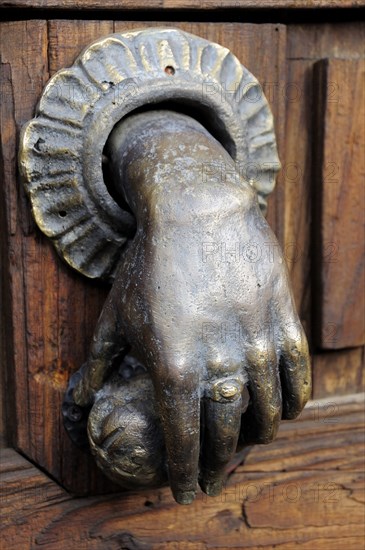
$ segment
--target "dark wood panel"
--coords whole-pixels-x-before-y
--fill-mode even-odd
[[[365,343],[365,268],[364,255],[365,209],[364,183],[365,179],[365,102],[364,91],[365,61],[332,59],[318,62],[315,67],[316,123],[314,147],[315,154],[314,167],[315,200],[317,208],[313,235],[316,252],[316,293],[315,298],[316,344],[323,349],[338,349],[358,346]]]
[[[1,463],[3,518],[1,529],[2,542],[10,550],[43,547],[49,550],[60,550],[64,548],[91,549],[190,550],[241,548],[257,549],[261,548],[290,550],[297,544],[306,549],[339,550],[345,546],[349,550],[356,550],[363,546],[364,488],[362,431],[364,426],[364,395],[337,400],[334,407],[326,400],[311,402],[298,421],[282,424],[276,445],[253,447],[246,461],[230,478],[221,496],[212,499],[201,494],[191,506],[179,506],[173,501],[168,488],[152,492],[74,499],[23,458],[12,451],[3,452]]]
[[[13,390],[14,386],[8,375],[14,372],[14,367],[11,324],[10,319],[11,303],[9,273],[9,266],[6,260],[8,256],[6,233],[8,229],[7,220],[8,215],[1,189],[4,189],[6,179],[11,179],[14,167],[11,160],[15,146],[15,126],[13,121],[5,127],[5,121],[8,110],[13,114],[14,108],[11,81],[11,74],[10,65],[0,61],[0,133],[3,143],[0,149],[0,180],[2,184],[0,188],[0,236],[0,257],[2,261],[0,272],[0,402],[0,446],[8,445],[8,435],[14,422],[14,410],[10,411],[10,407],[6,407],[6,388]],[[9,417],[6,416],[9,411]]]
[[[6,339],[8,390],[6,398],[8,410],[8,417],[11,422],[8,433],[14,436],[14,443],[25,448],[29,448],[29,421],[30,399],[27,372],[28,359],[27,355],[26,306],[25,290],[23,283],[28,267],[24,262],[26,255],[26,242],[34,227],[23,189],[17,182],[16,154],[17,148],[17,133],[24,122],[33,116],[37,99],[48,78],[47,57],[47,22],[36,21],[24,23],[9,23],[1,25],[1,66],[2,72],[1,133],[1,155],[4,163],[0,191],[5,212],[0,220],[6,270],[5,307],[3,311]],[[17,408],[15,400],[15,388],[22,401],[22,406]],[[16,45],[23,44],[21,51]],[[41,317],[37,317],[38,326]]]
[[[8,91],[3,104],[2,131],[2,151],[5,177],[1,188],[6,214],[2,221],[6,237],[6,261],[9,268],[9,304],[5,312],[7,327],[9,363],[6,370],[13,379],[13,390],[8,389],[9,418],[14,421],[10,431],[13,445],[63,483],[77,491],[92,486],[99,490],[109,487],[91,459],[89,460],[70,443],[62,426],[60,407],[70,373],[79,368],[85,359],[96,321],[106,296],[107,289],[80,277],[64,265],[55,252],[52,245],[40,232],[32,221],[30,207],[17,176],[16,157],[18,134],[22,125],[34,115],[35,106],[49,77],[48,59],[55,71],[55,57],[50,54],[46,20],[2,24],[2,59],[7,72],[4,76]],[[56,42],[54,49],[61,55],[65,55],[65,64],[71,64],[66,45],[72,42],[78,50],[102,32],[113,32],[113,22],[101,24],[90,21],[85,25],[71,27],[72,35],[65,31],[63,38],[64,48]],[[57,23],[51,23],[51,31]]]
[[[231,8],[235,9],[244,8],[260,8],[273,9],[284,8],[292,10],[297,9],[340,8],[353,8],[365,6],[364,0],[248,0],[152,0],[147,4],[140,0],[124,0],[116,5],[115,0],[3,0],[0,8],[15,7],[19,8],[24,7],[48,9],[95,9],[114,10],[118,9],[122,10],[165,9],[218,10],[224,8]]]

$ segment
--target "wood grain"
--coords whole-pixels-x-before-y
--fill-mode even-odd
[[[286,87],[280,89],[286,99],[285,160],[283,164],[281,176],[283,181],[282,190],[282,205],[281,212],[284,237],[282,247],[291,278],[296,305],[308,337],[311,341],[311,309],[312,291],[311,282],[313,266],[312,261],[311,230],[312,216],[311,162],[312,104],[312,74],[310,62],[301,60],[292,60],[288,61]]]
[[[100,491],[110,487],[91,460],[87,458],[69,442],[62,425],[60,410],[64,391],[71,372],[79,368],[85,359],[96,321],[106,296],[107,289],[83,279],[64,265],[55,252],[51,243],[36,229],[31,217],[30,207],[17,176],[16,156],[18,133],[22,125],[34,115],[34,109],[49,75],[48,58],[54,71],[55,58],[50,55],[46,21],[30,21],[2,24],[2,59],[6,66],[5,82],[8,90],[3,104],[2,131],[2,153],[4,160],[4,178],[1,192],[5,207],[4,229],[7,264],[9,269],[8,291],[10,299],[9,308],[5,310],[9,361],[7,372],[12,381],[14,399],[8,399],[8,417],[14,421],[10,429],[13,445],[63,483],[77,492],[91,486]],[[66,59],[68,54],[67,43],[73,42],[79,50],[101,32],[112,32],[113,24],[89,22],[86,26],[73,27],[74,35],[64,34],[64,49],[56,44],[60,57],[64,51]]]
[[[2,312],[5,317],[3,340],[7,343],[5,358],[8,394],[17,396],[7,400],[9,433],[13,435],[14,445],[67,487],[80,494],[110,490],[110,485],[97,471],[93,463],[71,445],[64,432],[60,416],[60,404],[70,374],[80,366],[85,359],[96,320],[104,302],[107,289],[80,277],[61,262],[48,241],[34,226],[28,202],[17,179],[15,154],[19,127],[31,117],[48,75],[71,63],[81,49],[94,39],[110,32],[145,26],[175,26],[228,46],[261,82],[274,113],[280,157],[285,168],[279,178],[276,190],[269,202],[269,222],[277,234],[289,260],[293,252],[292,242],[299,244],[301,253],[298,260],[289,264],[297,305],[310,334],[311,272],[311,253],[310,228],[313,199],[311,195],[311,120],[312,100],[311,89],[314,64],[318,55],[337,56],[343,45],[346,55],[358,57],[364,27],[360,24],[289,26],[289,46],[286,53],[286,28],[281,25],[266,25],[203,23],[129,22],[54,20],[48,23],[41,21],[6,23],[2,25],[2,133],[3,183],[0,189],[5,214],[0,218],[1,229],[8,237],[2,240],[9,274],[4,284],[5,306]],[[358,391],[360,362],[339,358],[338,369],[335,355],[314,360],[314,377],[317,396],[333,393],[336,375],[340,393]],[[303,177],[293,184],[289,163],[298,163],[303,169]],[[293,83],[303,92],[296,101],[292,101],[291,89],[286,86]],[[302,58],[295,37],[297,32],[302,46]]]
[[[282,424],[276,446],[254,446],[244,464],[231,476],[222,494],[214,499],[200,493],[192,506],[179,506],[173,501],[168,488],[159,491],[74,499],[23,458],[11,451],[3,452],[1,463],[3,518],[1,531],[2,541],[9,550],[43,547],[48,550],[61,550],[65,548],[89,549],[178,550],[245,548],[256,549],[260,548],[290,550],[297,545],[309,550],[339,550],[344,547],[355,550],[363,546],[364,489],[362,432],[364,423],[364,395],[357,395],[337,400],[337,408],[329,408],[326,400],[311,402],[298,421]]]
[[[316,119],[314,173],[315,180],[317,212],[315,223],[316,262],[318,266],[316,273],[315,315],[317,320],[316,344],[323,349],[338,349],[357,346],[365,344],[365,273],[364,250],[365,218],[365,194],[364,190],[365,172],[365,99],[363,86],[365,73],[365,61],[332,59],[318,62],[315,67]]]
[[[285,161],[281,175],[283,182],[281,189],[282,196],[283,238],[282,247],[289,268],[296,304],[311,344],[316,341],[317,326],[312,327],[312,318],[315,314],[312,310],[312,280],[318,268],[313,255],[316,238],[311,228],[314,221],[313,214],[316,198],[314,194],[315,186],[313,179],[313,136],[315,132],[313,117],[313,109],[317,102],[313,80],[314,64],[321,58],[331,58],[358,59],[364,56],[365,26],[364,22],[352,23],[338,23],[334,25],[329,23],[305,25],[299,24],[287,25],[287,74],[285,87],[277,90],[285,95],[286,101]],[[347,371],[348,379],[353,381],[356,376]],[[354,385],[351,391],[356,392],[358,387]]]
[[[16,177],[16,136],[22,124],[32,116],[43,86],[48,77],[61,68],[70,65],[83,48],[94,39],[112,32],[151,25],[151,23],[119,23],[114,26],[112,21],[94,21],[54,20],[47,23],[40,21],[9,23],[3,25],[3,59],[7,64],[9,73],[6,82],[9,89],[8,102],[4,107],[4,128],[7,138],[3,144],[6,178],[2,187],[7,221],[5,228],[8,237],[6,252],[11,271],[9,286],[11,305],[6,313],[12,320],[9,330],[9,350],[14,349],[14,368],[10,365],[8,371],[15,374],[16,399],[11,415],[14,419],[14,445],[48,472],[64,486],[78,494],[111,491],[112,486],[97,469],[93,462],[75,448],[70,442],[63,428],[61,418],[61,402],[70,374],[79,368],[86,358],[95,325],[107,293],[107,289],[72,272],[58,257],[51,244],[34,225],[23,190]],[[285,76],[285,26],[264,25],[186,23],[180,26],[196,34],[229,47],[263,83],[281,81]],[[278,121],[277,132],[279,144],[284,140],[285,109],[282,99],[273,97],[271,101],[275,116]],[[274,230],[279,230],[278,220],[272,215]]]
[[[25,308],[26,292],[23,283],[28,266],[24,262],[27,252],[26,248],[27,236],[32,233],[34,227],[22,187],[17,182],[16,154],[17,146],[17,133],[24,122],[33,116],[35,103],[48,77],[47,66],[47,27],[45,22],[38,21],[23,23],[9,23],[1,25],[2,65],[2,107],[1,125],[3,170],[0,191],[4,209],[4,215],[1,219],[1,223],[7,273],[5,290],[8,300],[3,311],[6,335],[8,391],[6,398],[9,419],[11,423],[8,432],[14,435],[14,444],[25,447],[29,446],[29,414],[25,411],[30,410],[29,387],[27,377],[27,351],[26,312]],[[19,408],[11,395],[15,395],[15,386],[23,405]],[[22,51],[14,47],[16,40],[23,44]],[[20,429],[16,435],[16,425]],[[38,317],[36,325],[40,324]],[[32,67],[31,71],[26,69]]]
[[[365,390],[365,347],[359,347],[357,348],[335,351],[324,352],[313,356],[313,398],[321,398],[327,396],[334,396],[345,395],[353,391],[360,392]]]
[[[294,24],[288,25],[287,40],[288,48],[287,55],[289,60],[315,61],[325,58],[348,59],[357,59],[364,58],[365,54],[364,41],[365,43],[365,21],[360,18],[351,22],[346,22],[336,21],[336,24],[326,22],[318,24]]]
[[[120,10],[169,9],[210,10],[252,8],[258,9],[262,8],[269,9],[275,9],[284,8],[292,10],[296,9],[341,8],[358,8],[365,5],[364,0],[197,0],[152,0],[147,4],[140,0],[124,0],[116,6],[115,0],[3,0],[0,8],[7,8],[12,7],[21,8],[28,7],[34,9],[38,8],[45,9],[63,9],[90,10],[94,9],[113,10]]]

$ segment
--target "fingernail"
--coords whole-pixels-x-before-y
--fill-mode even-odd
[[[209,496],[219,496],[222,491],[223,486],[223,482],[221,481],[218,481],[214,482],[209,482],[205,483],[203,487],[202,487],[204,492]]]
[[[174,497],[177,503],[184,505],[191,504],[195,498],[197,492],[193,491],[187,491],[185,492],[179,492],[175,493]]]

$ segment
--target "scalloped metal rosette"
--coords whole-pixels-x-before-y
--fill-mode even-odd
[[[73,268],[92,278],[113,279],[117,261],[133,221],[131,215],[120,207],[109,193],[104,181],[102,167],[102,153],[109,135],[116,123],[139,107],[170,101],[179,102],[201,111],[214,121],[215,127],[226,136],[230,154],[234,158],[238,170],[257,190],[261,205],[265,205],[265,197],[273,190],[276,172],[280,168],[271,112],[258,81],[227,48],[176,29],[149,29],[110,35],[93,43],[84,50],[71,68],[61,70],[52,77],[45,88],[37,108],[36,117],[26,124],[21,135],[19,161],[21,174],[30,199],[35,220],[42,231],[52,239],[59,253]]]

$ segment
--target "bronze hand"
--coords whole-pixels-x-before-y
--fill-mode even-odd
[[[310,366],[307,342],[295,308],[285,264],[276,239],[260,211],[255,191],[238,174],[232,159],[220,144],[197,122],[188,116],[166,111],[157,111],[131,117],[117,126],[110,139],[109,152],[117,183],[123,179],[124,185],[122,192],[137,221],[136,234],[123,251],[116,278],[98,323],[84,377],[74,391],[75,402],[82,406],[90,404],[111,369],[114,355],[126,353],[131,347],[145,366],[151,378],[167,449],[169,479],[175,499],[181,503],[190,503],[195,496],[198,479],[203,490],[209,494],[217,494],[221,488],[226,464],[236,451],[237,444],[268,443],[274,438],[281,418],[293,418],[300,413],[310,394]],[[227,168],[218,176],[207,173],[203,168],[213,161]],[[243,413],[247,404],[247,388],[250,402],[247,412]]]

